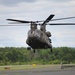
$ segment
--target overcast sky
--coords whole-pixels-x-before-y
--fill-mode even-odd
[[[51,14],[55,14],[55,17],[54,15],[53,19],[60,18],[68,17],[72,17],[74,16],[75,18],[75,0],[0,0],[0,24],[3,25],[7,25],[8,23],[9,22],[5,19],[11,18],[25,20],[44,20]],[[13,26],[9,27],[4,27],[4,26],[2,27],[1,25],[0,30],[0,47],[27,47],[26,43],[27,33],[29,29],[30,29],[29,24],[24,24],[27,26],[22,26],[16,27],[18,26],[12,27]],[[75,47],[75,26],[71,25],[72,26],[47,26],[47,31],[50,31],[52,34],[52,38],[51,36],[52,42],[53,47],[60,47],[62,46]],[[60,22],[65,23],[63,22],[69,23],[67,22],[71,23],[75,23],[75,19],[70,19],[68,20],[64,20],[60,21],[48,22],[51,23],[60,23],[58,22],[62,23]]]

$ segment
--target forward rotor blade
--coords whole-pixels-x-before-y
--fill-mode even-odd
[[[0,26],[6,27],[6,26],[26,26],[26,25],[0,25]],[[27,26],[28,26],[28,25]]]
[[[53,19],[51,21],[61,20],[70,19],[75,18],[75,17],[67,17],[65,18]]]
[[[5,20],[13,21],[21,23],[31,23],[33,21],[25,21],[21,20],[11,19],[7,19]]]
[[[47,24],[50,25],[75,25],[75,23],[54,23],[52,24]]]
[[[54,16],[53,14],[51,15],[44,21],[42,25],[44,25],[50,21]]]

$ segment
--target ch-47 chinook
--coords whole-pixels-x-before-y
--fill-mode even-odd
[[[7,20],[16,22],[21,23],[30,23],[30,30],[28,32],[28,36],[26,42],[29,46],[30,47],[32,48],[34,53],[35,53],[35,50],[38,49],[45,49],[50,48],[50,49],[52,53],[52,48],[51,41],[50,36],[51,38],[51,33],[48,31],[46,31],[46,25],[75,25],[75,23],[57,23],[51,24],[47,22],[52,21],[60,20],[67,19],[75,18],[75,17],[59,18],[60,19],[51,19],[55,16],[52,14],[44,21],[27,21],[21,20],[11,19],[7,19]],[[40,29],[37,28],[37,25],[41,26],[40,27]]]

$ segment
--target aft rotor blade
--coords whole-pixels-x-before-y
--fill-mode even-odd
[[[51,21],[61,20],[70,19],[75,18],[75,17],[67,17],[65,18],[53,19]]]
[[[27,21],[21,20],[11,19],[7,19],[5,20],[13,21],[21,23],[31,23],[33,21]]]
[[[46,20],[49,22],[50,21],[54,21],[61,20],[70,19],[75,18],[75,17],[67,17],[65,18],[60,18],[56,19]],[[41,22],[45,22],[45,20],[40,20],[42,21],[32,21],[37,23]]]
[[[75,23],[54,23],[52,24],[47,24],[50,25],[75,25]]]
[[[53,14],[51,15],[44,21],[42,25],[44,25],[50,21],[54,16]]]

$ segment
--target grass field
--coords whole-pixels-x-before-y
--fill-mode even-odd
[[[0,71],[2,70],[24,70],[33,69],[36,68],[34,69],[39,68],[43,68],[56,69],[60,69],[60,65],[38,65],[35,64],[31,65],[12,65],[4,66],[0,66]],[[5,69],[5,68],[6,68],[7,69]]]
[[[31,65],[12,65],[4,66],[0,66],[0,71],[5,70],[25,70],[34,69],[38,69],[42,70],[43,67],[43,69],[56,70],[60,70],[61,69],[61,65],[60,64],[56,65],[52,64],[54,65],[39,65],[33,64]],[[64,65],[66,66],[75,65],[75,64],[66,64],[68,65]],[[74,67],[73,69],[75,69]]]

